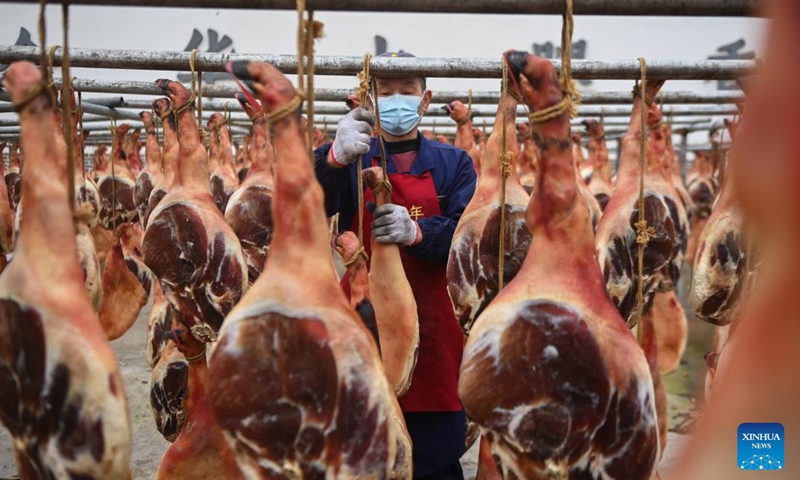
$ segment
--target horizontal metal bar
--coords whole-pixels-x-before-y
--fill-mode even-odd
[[[110,81],[78,78],[73,80],[74,89],[84,92],[152,95],[163,96],[163,92],[155,86],[155,82],[116,80]],[[744,100],[743,92],[718,91],[702,92],[680,91],[668,91],[658,95],[658,101],[667,104],[723,104],[740,102]],[[582,104],[630,104],[632,100],[631,92],[605,92],[581,91]],[[326,101],[343,102],[355,89],[346,89],[320,88],[315,90],[315,101]],[[235,84],[203,85],[203,97],[221,97],[233,98],[239,89]],[[438,103],[449,103],[457,99],[466,103],[469,96],[469,91],[433,91],[433,100]],[[498,104],[500,97],[500,91],[472,91],[472,104]],[[84,100],[92,103],[114,107],[123,100],[119,98],[84,98]],[[60,79],[56,79],[56,83],[60,85]]]
[[[400,2],[389,0],[307,0],[307,9],[318,11],[342,11],[432,13],[513,14],[544,14],[559,15],[564,12],[564,0],[407,0]],[[653,16],[698,16],[739,17],[756,15],[760,1],[754,0],[574,0],[574,15],[630,15]],[[104,5],[142,7],[171,7],[231,9],[293,10],[297,9],[295,0],[84,0],[69,0],[72,5]],[[13,0],[12,2],[37,3],[33,0]],[[57,0],[49,3],[63,3]]]
[[[501,62],[499,58],[405,58],[373,57],[369,66],[374,76],[407,76],[481,78],[502,78]],[[189,70],[189,52],[183,52],[95,49],[71,49],[70,62],[73,67],[163,70]],[[653,60],[648,63],[648,78],[657,79],[692,80],[731,79],[751,74],[755,71],[755,60],[703,60],[695,61]],[[573,60],[572,65],[572,76],[577,79],[623,79],[634,80],[640,77],[640,66],[638,60]],[[196,69],[203,71],[223,72],[227,60],[243,60],[269,62],[284,73],[296,73],[297,63],[295,55],[238,54],[199,52],[196,57]],[[355,75],[363,68],[363,56],[328,56],[315,56],[315,73],[321,75]],[[22,46],[0,46],[0,63],[9,63],[20,60],[37,61],[39,56],[39,48]],[[58,49],[55,55],[55,64],[60,66],[62,50]],[[553,60],[556,69],[560,68],[560,61]]]
[[[131,120],[141,120],[137,113],[124,110],[118,110],[104,106],[83,102],[83,111],[90,114],[101,115],[109,118]],[[0,100],[11,101],[8,93],[4,91],[0,91]]]

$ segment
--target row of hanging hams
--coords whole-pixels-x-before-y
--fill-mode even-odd
[[[108,342],[126,333],[152,296],[145,355],[152,369],[151,400],[156,427],[171,443],[156,478],[366,477],[411,478],[411,443],[397,399],[408,389],[420,336],[415,303],[395,245],[361,244],[354,234],[331,237],[307,152],[307,138],[299,113],[284,111],[296,94],[289,81],[269,64],[234,63],[229,71],[249,85],[237,99],[253,121],[253,134],[235,155],[224,116],[213,115],[208,125],[209,149],[202,145],[191,92],[175,81],[156,81],[166,96],[141,115],[146,135],[146,166],[142,166],[138,133],[129,136],[127,124],[117,126],[109,158],[102,147],[95,151],[95,172],[66,172],[66,140],[61,129],[59,110],[32,63],[16,63],[4,80],[21,113],[25,175],[12,160],[0,209],[0,222],[18,226],[0,244],[15,256],[0,278],[0,300],[4,305],[0,382],[11,395],[0,402],[0,417],[13,436],[20,472],[114,479],[129,476],[130,437],[124,388]],[[518,104],[538,113],[564,100],[551,62],[521,52],[504,55],[512,77],[490,136],[483,142],[468,121],[468,108],[456,101],[447,108],[461,124],[457,141],[471,151],[478,176],[477,190],[456,228],[448,264],[449,291],[458,320],[467,337],[458,393],[470,418],[480,427],[482,474],[514,479],[606,475],[612,478],[650,478],[666,445],[666,397],[659,375],[676,367],[686,342],[686,318],[675,293],[695,217],[709,217],[697,241],[691,292],[700,317],[719,325],[731,324],[754,282],[753,246],[745,234],[730,168],[711,211],[703,188],[683,187],[670,134],[653,99],[664,82],[648,80],[644,97],[637,94],[614,185],[601,124],[588,121],[589,157],[584,160],[565,113],[545,121],[515,125]],[[382,169],[366,169],[363,176],[379,205],[392,201]],[[344,296],[331,261],[331,245],[345,258],[352,287]],[[716,174],[706,175],[702,155],[696,166],[713,193]],[[641,178],[646,228],[637,224]],[[644,272],[638,271],[636,250],[644,234]],[[76,176],[75,200],[67,199],[66,177]],[[159,146],[155,116],[160,117],[164,138]],[[647,143],[644,165],[640,165],[639,144]],[[79,444],[64,429],[83,434]]]

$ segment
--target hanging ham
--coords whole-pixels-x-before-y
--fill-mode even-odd
[[[228,127],[223,116],[219,113],[213,113],[208,123],[208,129],[210,134],[209,159],[209,166],[211,173],[211,193],[220,212],[224,215],[230,197],[239,186],[239,182],[233,162],[233,156]]]
[[[133,325],[141,310],[147,302],[147,295],[135,274],[131,272],[126,264],[121,245],[119,240],[115,240],[106,258],[102,276],[103,294],[103,301],[98,313],[101,326],[110,340],[114,340],[120,337]]]
[[[517,171],[521,184],[528,194],[532,193],[536,180],[536,170],[537,160],[539,153],[535,143],[531,136],[531,129],[530,125],[527,121],[516,125],[517,130],[522,140],[522,146],[517,163]]]
[[[708,152],[695,151],[695,158],[691,168],[686,175],[686,187],[694,208],[690,211],[691,221],[691,233],[687,249],[687,259],[690,264],[694,264],[694,257],[697,252],[699,235],[703,231],[717,196],[718,182],[714,174],[714,167],[713,160]]]
[[[14,244],[14,211],[11,205],[10,196],[5,182],[0,182],[0,274],[8,263],[7,256],[12,252]],[[0,144],[0,173],[5,177],[5,163],[3,160],[3,151],[7,143],[4,142]]]
[[[371,253],[369,279],[369,286],[382,347],[381,355],[388,379],[398,397],[406,393],[410,387],[413,370],[416,364],[419,345],[419,326],[416,302],[402,264],[399,247],[393,244],[379,244],[373,237],[371,241]],[[380,167],[371,167],[363,171],[365,182],[373,192],[378,207],[391,202],[391,186]]]
[[[66,169],[55,153],[56,126],[51,113],[54,101],[46,87],[42,88],[39,68],[27,61],[11,64],[2,83],[21,112],[20,120],[27,166],[22,185],[26,214],[21,223],[21,230],[14,260],[0,277],[0,398],[0,419],[12,437],[19,474],[23,478],[84,478],[116,480],[130,478],[129,466],[131,437],[125,391],[117,362],[89,303],[78,260],[66,181]]]
[[[737,315],[743,298],[747,296],[746,285],[752,278],[756,265],[752,255],[752,245],[748,245],[745,230],[745,220],[741,205],[736,193],[735,176],[735,166],[728,165],[719,197],[709,218],[698,238],[698,248],[695,255],[690,293],[690,300],[697,318],[718,326],[729,325]],[[735,127],[731,124],[731,135],[736,149]]]
[[[276,154],[276,181],[273,202],[274,233],[270,256],[260,278],[226,319],[210,363],[211,402],[217,417],[248,479],[291,477],[296,478],[411,478],[410,455],[397,462],[403,451],[396,448],[402,437],[407,437],[392,388],[384,374],[375,343],[343,295],[330,256],[330,235],[324,211],[322,189],[315,180],[299,116],[300,101],[288,79],[270,64],[235,62],[228,68],[258,93],[265,113],[272,114],[271,123]]]
[[[608,297],[597,261],[588,206],[578,191],[575,165],[572,151],[569,115],[565,112],[555,118],[533,126],[534,136],[542,151],[539,161],[539,177],[525,217],[532,230],[531,248],[520,271],[478,318],[466,345],[459,381],[459,393],[468,416],[479,424],[506,479],[585,478],[617,478],[649,480],[653,474],[659,447],[652,382],[645,356]],[[564,97],[551,61],[520,52],[510,52],[505,55],[525,100],[533,113],[560,103]],[[634,117],[641,107],[638,99],[634,105]]]
[[[272,237],[273,224],[271,207],[274,190],[273,164],[274,160],[273,148],[269,140],[268,126],[258,104],[249,104],[243,95],[237,95],[238,100],[253,121],[253,138],[250,153],[252,160],[245,180],[230,198],[225,213],[225,219],[240,240],[248,274],[249,284],[253,284],[259,276],[268,256]]]
[[[370,297],[369,276],[366,253],[356,235],[353,231],[346,231],[341,234],[334,235],[331,242],[333,247],[341,257],[346,270],[347,282],[349,289],[350,306],[357,312],[360,318],[373,337],[380,353],[381,347],[375,310]]]
[[[507,95],[499,104],[494,127],[486,146],[475,192],[460,219],[453,236],[447,269],[448,290],[456,317],[463,331],[468,335],[475,320],[498,293],[499,282],[500,228],[500,204],[502,188],[502,174],[503,128],[506,128],[506,150],[508,154],[510,174],[506,182],[505,213],[505,236],[503,277],[505,284],[512,280],[519,270],[528,251],[531,235],[524,217],[529,195],[519,182],[514,164],[519,153],[515,135],[515,121],[518,102],[513,95]]]
[[[4,174],[4,178],[7,190],[8,198],[12,209],[15,211],[20,200],[21,194],[21,177],[20,142],[12,142],[9,152],[9,165]]]
[[[159,98],[152,102],[154,112],[160,117],[162,127],[163,137],[162,161],[163,169],[161,178],[157,180],[151,192],[148,202],[147,212],[145,215],[144,226],[147,227],[149,221],[149,217],[173,185],[178,159],[179,146],[177,130],[177,118],[171,107],[170,100],[166,98]]]
[[[200,142],[193,106],[189,93],[180,83],[159,79],[158,86],[170,95],[178,120],[180,140],[177,169],[172,187],[150,215],[143,243],[144,261],[158,279],[166,297],[178,317],[194,337],[204,342],[213,342],[224,318],[239,300],[247,287],[247,275],[239,241],[218,210],[210,193],[208,165],[205,149]]]
[[[163,367],[164,373],[160,384],[168,390],[161,396],[156,383],[156,398],[170,401],[183,400],[183,409],[186,418],[180,418],[180,403],[175,404],[167,403],[163,411],[165,415],[156,418],[157,423],[160,419],[165,421],[161,428],[167,437],[172,437],[171,433],[174,426],[173,419],[178,423],[183,422],[177,437],[164,454],[155,478],[161,480],[241,479],[245,477],[239,468],[219,425],[214,417],[209,400],[211,391],[209,384],[205,344],[194,337],[184,328],[169,330],[167,334],[186,359],[177,358]],[[167,350],[161,360],[168,361],[173,359]],[[184,376],[188,377],[186,382],[188,393],[182,390]],[[160,374],[161,368],[158,364],[153,374]],[[183,361],[188,362],[188,367],[184,367]],[[169,391],[176,388],[177,392]]]
[[[150,404],[157,430],[167,441],[172,442],[176,440],[186,421],[186,400],[189,394],[188,384],[189,376],[189,365],[184,356],[177,347],[174,341],[168,340],[164,345],[164,349],[158,361],[154,366],[150,383]]]
[[[158,140],[155,124],[155,120],[150,112],[143,111],[139,114],[144,124],[146,133],[146,165],[137,178],[134,191],[134,197],[141,225],[146,228],[146,224],[150,197],[154,188],[161,180],[163,175],[162,160],[162,155]]]
[[[583,122],[589,135],[589,156],[588,161],[592,165],[593,171],[592,175],[587,187],[598,203],[600,209],[604,211],[613,191],[613,186],[611,180],[612,172],[605,140],[605,133],[603,124],[594,120],[583,120]]]
[[[473,125],[470,111],[461,101],[454,101],[441,108],[448,112],[451,119],[456,122],[457,126],[454,142],[454,146],[467,152],[472,160],[476,173],[480,174],[481,170],[480,165],[482,153],[476,143],[473,134]]]
[[[640,137],[648,132],[641,132],[641,118],[632,114],[629,128],[622,142],[622,150],[614,190],[598,226],[596,237],[597,250],[607,289],[612,301],[628,324],[632,326],[636,322],[637,304],[637,293],[639,282],[643,283],[645,313],[650,307],[654,293],[664,278],[665,270],[674,259],[676,248],[676,228],[669,206],[654,184],[655,179],[647,167],[643,173],[640,168]],[[640,178],[644,174],[644,216],[648,228],[652,228],[651,235],[644,249],[644,260],[643,277],[639,279],[637,232]],[[649,80],[647,84],[645,103],[649,106],[664,82],[659,80]],[[637,112],[642,101],[637,92],[634,96],[634,104]]]
[[[126,139],[129,143],[126,147],[126,152],[128,160],[128,167],[134,178],[138,178],[138,175],[142,172],[143,164],[140,154],[141,150],[141,128],[137,128],[132,131]]]
[[[97,185],[101,202],[99,216],[99,222],[106,230],[112,230],[121,223],[133,220],[137,213],[134,197],[135,178],[128,167],[127,155],[123,148],[127,131],[132,127],[128,124],[121,124],[115,129],[112,150],[107,170],[98,170]]]
[[[171,330],[180,328],[181,324],[175,317],[172,309],[164,297],[163,292],[157,280],[153,286],[153,304],[148,318],[147,341],[147,362],[153,369],[150,384],[150,404],[157,429],[167,441],[174,442],[186,419],[185,400],[188,395],[188,363],[175,343],[167,333]]]

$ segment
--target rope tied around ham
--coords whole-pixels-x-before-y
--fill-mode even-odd
[[[298,111],[302,105],[305,98],[303,94],[298,91],[289,103],[282,107],[268,114],[267,117],[270,123],[275,123]]]
[[[199,50],[193,49],[190,54],[189,60],[191,83],[191,96],[184,105],[174,110],[176,116],[187,108],[196,101],[198,129],[198,132],[201,142],[204,142],[207,133],[202,125],[202,72],[196,69],[196,57]]]
[[[555,105],[529,114],[529,120],[531,124],[538,123],[543,123],[553,119],[566,112],[568,113],[570,118],[574,118],[577,114],[576,106],[580,103],[581,97],[571,76],[571,58],[572,38],[574,26],[573,13],[573,4],[572,0],[566,0],[566,9],[563,19],[561,53],[561,68],[559,72],[559,83],[564,93],[564,97],[562,101]]]
[[[507,179],[511,172],[511,154],[507,148],[507,132],[506,109],[504,104],[501,111],[503,122],[502,134],[501,173],[500,226],[499,251],[498,262],[498,292],[504,288],[504,277],[506,228],[506,193]],[[501,98],[506,99],[509,93],[508,82],[508,64],[504,55],[502,61],[502,85]]]
[[[647,114],[647,109],[641,106],[641,120],[640,141],[638,217],[638,221],[634,225],[637,232],[636,240],[638,247],[638,257],[637,272],[639,280],[637,286],[637,309],[636,324],[640,324],[642,319],[644,307],[644,284],[643,280],[644,274],[644,250],[650,239],[655,233],[654,228],[648,226],[645,216],[644,193],[645,158],[646,142],[645,130]],[[648,107],[652,105],[653,100],[648,98],[646,94],[646,61],[644,57],[639,57],[641,80],[639,84],[639,93],[640,97]],[[641,347],[643,340],[643,329],[641,325],[637,330],[638,342]]]

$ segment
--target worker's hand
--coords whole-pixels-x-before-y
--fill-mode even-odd
[[[397,244],[405,246],[415,245],[421,241],[421,232],[417,223],[411,219],[409,212],[405,207],[394,204],[385,204],[375,209],[374,214],[374,218],[371,225],[372,232],[372,236],[378,243],[389,244]]]
[[[375,123],[375,116],[364,108],[355,108],[339,121],[337,131],[333,145],[332,152],[333,158],[335,162],[341,165],[349,165],[362,155],[367,153],[370,148],[370,139],[373,131],[372,127]]]

